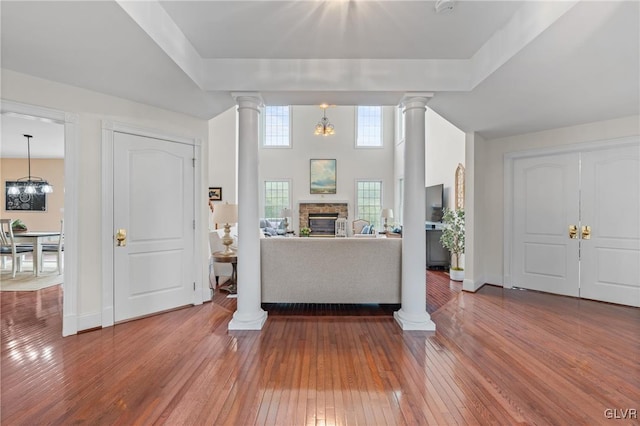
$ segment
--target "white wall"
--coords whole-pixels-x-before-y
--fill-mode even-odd
[[[209,172],[208,187],[222,187],[222,201],[217,201],[213,204],[227,202],[233,204],[237,203],[237,107],[235,106],[209,121],[209,142],[208,165]],[[210,214],[209,227],[214,226]]]
[[[575,126],[487,141],[476,144],[476,174],[481,178],[476,181],[475,191],[484,201],[481,207],[482,223],[476,222],[475,237],[483,248],[483,272],[486,282],[502,285],[503,265],[503,233],[504,199],[503,189],[504,179],[504,157],[506,153],[561,145],[565,145],[640,135],[640,116],[633,116],[611,120],[596,122]]]
[[[80,329],[100,326],[102,284],[101,247],[101,160],[102,120],[117,121],[173,135],[191,138],[200,138],[203,142],[203,159],[208,157],[207,146],[208,130],[206,121],[185,115],[111,96],[2,69],[1,79],[2,89],[2,99],[60,110],[78,114],[79,168],[78,173],[80,177],[78,199],[80,204],[78,214],[78,316],[81,323]],[[205,203],[200,210],[201,220],[206,221],[207,207]],[[207,167],[202,167],[202,182],[208,182]],[[203,235],[202,244],[207,245],[207,236]],[[208,264],[205,258],[203,265]]]
[[[455,208],[455,171],[459,164],[465,164],[465,133],[443,118],[431,109],[427,108],[425,120],[426,125],[425,180],[426,187],[444,183],[444,199],[445,207]]]
[[[393,161],[394,107],[383,107],[383,148],[355,148],[356,126],[356,106],[338,106],[327,109],[327,116],[336,129],[335,135],[327,137],[313,135],[314,127],[322,116],[322,110],[317,106],[293,106],[292,111],[292,149],[280,149],[260,148],[260,181],[272,179],[292,179],[292,205],[293,215],[292,222],[293,228],[296,232],[299,224],[298,215],[298,202],[314,200],[321,202],[347,201],[349,205],[349,222],[355,219],[355,191],[356,179],[383,180],[383,207],[393,208],[394,193],[393,178]],[[310,159],[337,159],[337,183],[336,194],[318,195],[310,195]],[[260,203],[262,212],[263,199]],[[261,198],[263,193],[261,186]]]
[[[465,133],[446,120],[431,109],[427,108],[425,116],[425,185],[430,186],[440,184],[444,184],[444,200],[445,206],[451,208],[455,207],[455,172],[459,163],[465,165]],[[398,192],[398,181],[404,177],[404,141],[402,132],[398,131],[395,135],[396,140],[395,153],[394,176],[396,196],[394,202],[394,209],[399,212],[401,198]],[[396,114],[396,122],[403,119],[401,114]]]

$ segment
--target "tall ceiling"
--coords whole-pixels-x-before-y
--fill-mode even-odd
[[[179,1],[5,1],[1,1],[1,67],[208,119],[233,106],[232,92],[259,91],[267,104],[398,104],[407,93],[434,93],[428,106],[464,131],[476,131],[489,139],[606,119],[640,114],[640,1],[455,1],[451,13],[436,13],[434,1],[417,0]]]

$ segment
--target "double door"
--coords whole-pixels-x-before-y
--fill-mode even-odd
[[[512,286],[633,306],[640,306],[640,146],[636,143],[609,148],[514,159],[513,167],[513,181]]]

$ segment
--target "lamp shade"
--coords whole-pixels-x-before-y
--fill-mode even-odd
[[[381,213],[381,217],[384,218],[393,218],[393,210],[388,208],[384,208],[386,209],[382,209]]]
[[[213,217],[213,222],[223,224],[230,223],[236,223],[238,219],[238,208],[237,204],[230,204],[227,203],[215,205]]]
[[[280,213],[280,216],[284,218],[291,217],[291,210],[288,208],[283,208]]]

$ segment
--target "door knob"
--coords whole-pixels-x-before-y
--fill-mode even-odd
[[[569,237],[572,239],[576,239],[578,236],[578,230],[576,225],[569,225]]]
[[[120,247],[126,246],[126,237],[127,237],[126,233],[126,229],[118,229],[116,233],[117,246]]]
[[[591,227],[589,226],[582,226],[581,229],[581,233],[582,239],[587,240],[589,240],[591,237]]]

